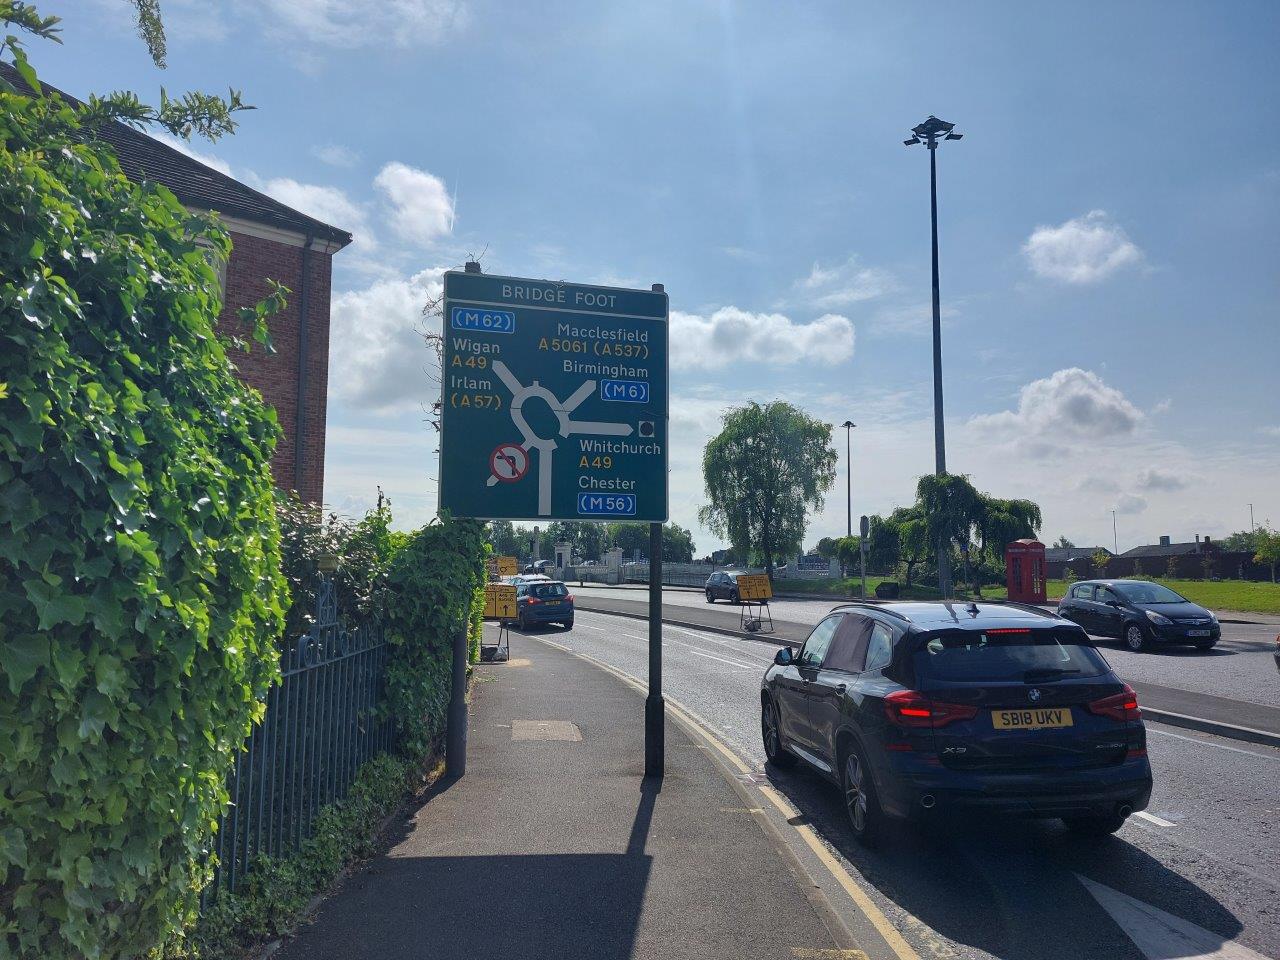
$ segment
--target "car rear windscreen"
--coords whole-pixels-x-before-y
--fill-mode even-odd
[[[529,593],[533,596],[541,600],[561,598],[567,596],[568,592],[564,584],[560,583],[542,583],[540,584],[531,584],[529,588]]]
[[[942,631],[922,637],[913,656],[916,676],[946,681],[1035,682],[1064,677],[1096,677],[1108,672],[1108,665],[1098,652],[1078,635],[1045,629],[1008,631],[996,630],[985,632],[969,630]]]

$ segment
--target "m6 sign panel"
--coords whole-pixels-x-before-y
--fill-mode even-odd
[[[668,299],[665,292],[591,286],[452,271],[445,274],[440,486],[440,506],[457,516],[496,519],[623,520],[661,522],[668,518]]]

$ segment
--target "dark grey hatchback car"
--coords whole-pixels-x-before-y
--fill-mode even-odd
[[[1086,581],[1073,584],[1058,605],[1058,615],[1079,624],[1091,634],[1121,638],[1131,651],[1140,652],[1155,643],[1192,645],[1201,650],[1210,650],[1221,637],[1221,627],[1216,615],[1160,584],[1148,581],[1115,579]]]
[[[1143,722],[1134,691],[1119,680],[1079,626],[1035,608],[1001,604],[907,603],[853,604],[837,608],[816,626],[798,653],[783,647],[764,677],[761,690],[762,732],[767,760],[776,767],[790,766],[798,757],[841,786],[850,825],[859,839],[870,843],[883,833],[886,818],[927,817],[962,808],[1022,817],[1061,818],[1071,830],[1098,837],[1118,830],[1130,813],[1146,808],[1152,787]]]

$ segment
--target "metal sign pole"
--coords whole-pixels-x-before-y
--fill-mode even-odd
[[[662,691],[662,523],[650,523],[649,606],[649,662],[648,693],[645,706],[645,776],[662,777],[664,773],[665,706]]]

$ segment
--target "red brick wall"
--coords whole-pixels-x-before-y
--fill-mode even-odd
[[[227,267],[225,303],[218,323],[225,332],[243,335],[244,326],[237,317],[238,308],[254,304],[269,293],[268,279],[276,280],[290,289],[287,308],[269,321],[275,353],[270,355],[257,343],[249,355],[235,350],[231,358],[243,380],[260,391],[268,403],[274,407],[284,435],[278,444],[272,467],[277,486],[287,490],[297,490],[304,499],[318,503],[323,499],[331,281],[331,256],[313,248],[307,253],[308,269],[305,381],[305,407],[302,420],[302,469],[295,473],[295,445],[298,434],[297,409],[300,380],[299,361],[300,351],[299,326],[304,248],[232,232],[233,252]]]

